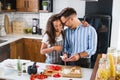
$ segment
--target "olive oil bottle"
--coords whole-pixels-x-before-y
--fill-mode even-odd
[[[20,59],[20,55],[18,58],[17,65],[18,75],[20,76],[22,73],[22,65]]]

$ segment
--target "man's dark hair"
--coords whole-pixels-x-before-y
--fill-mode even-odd
[[[76,10],[70,7],[66,7],[68,8],[64,8],[59,14],[60,17],[64,16],[65,17],[69,17],[71,15],[75,14],[76,15],[77,14]]]

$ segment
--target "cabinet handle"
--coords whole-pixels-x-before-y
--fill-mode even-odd
[[[24,1],[24,6],[26,9],[26,1]]]
[[[29,8],[29,1],[27,1],[27,8]]]

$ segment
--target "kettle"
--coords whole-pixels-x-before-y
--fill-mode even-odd
[[[36,62],[34,62],[33,65],[29,66],[28,67],[28,71],[27,69],[28,74],[32,75],[30,74],[36,74],[37,72]]]

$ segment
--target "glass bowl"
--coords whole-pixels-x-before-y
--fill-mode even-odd
[[[54,73],[52,76],[52,80],[62,80],[62,74],[60,73]]]

